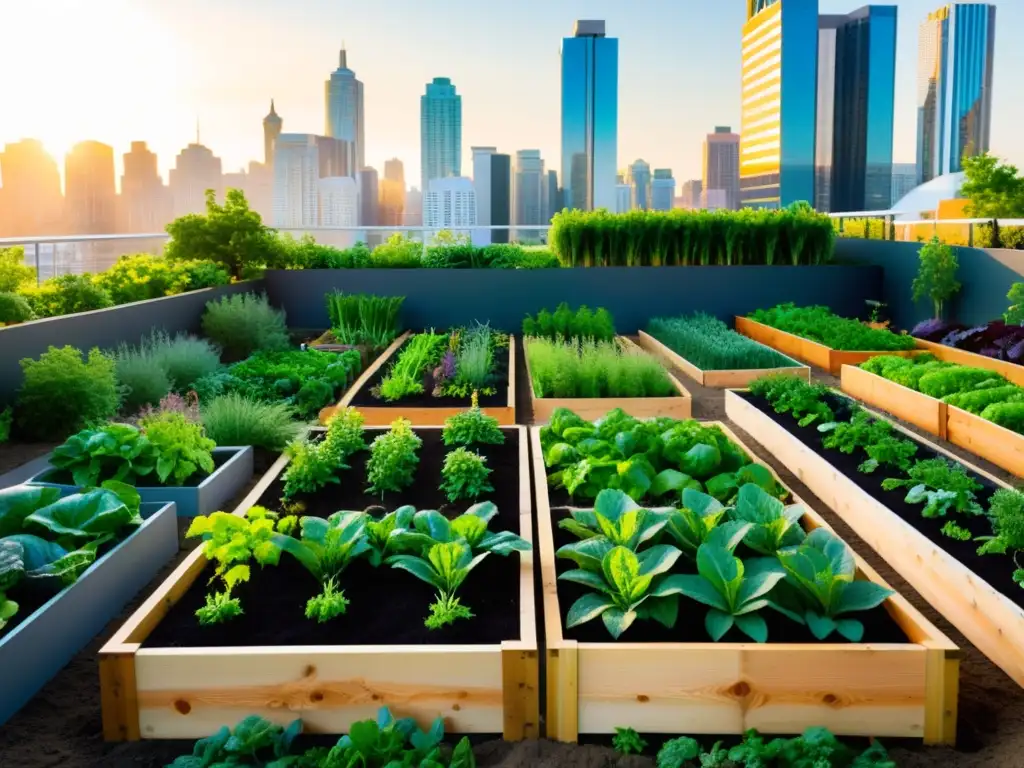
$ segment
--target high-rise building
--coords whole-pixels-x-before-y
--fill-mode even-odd
[[[67,222],[67,231],[72,234],[110,234],[116,232],[116,198],[113,148],[96,141],[83,141],[73,146],[66,156],[65,167],[65,214]]]
[[[169,172],[169,186],[172,198],[172,215],[174,219],[192,213],[206,213],[206,191],[212,189],[217,197],[221,197],[223,184],[221,159],[215,156],[211,150],[199,143],[197,135],[197,142],[190,144],[177,155],[175,166]]]
[[[813,202],[814,198],[818,14],[818,0],[747,0],[747,18],[742,31],[742,121],[740,151],[740,207],[777,208],[799,201]]]
[[[428,190],[430,180],[461,176],[462,116],[461,99],[450,79],[438,77],[426,86],[426,93],[421,98],[421,160],[422,164],[421,179],[422,189]]]
[[[125,233],[157,233],[162,231],[171,218],[171,202],[170,193],[158,172],[157,155],[149,150],[145,142],[137,141],[131,143],[131,150],[123,155],[124,172],[121,178],[121,191],[118,207],[118,231]]]
[[[890,205],[894,117],[897,7],[871,5],[844,15],[823,15],[819,17],[817,122],[814,207],[821,212],[887,210]]]
[[[917,167],[915,163],[894,163],[892,167],[891,205],[894,206],[907,194],[917,186]]]
[[[639,158],[629,168],[628,182],[631,187],[631,208],[637,210],[648,210],[651,206],[651,170],[649,164]]]
[[[702,180],[688,180],[683,183],[681,190],[682,207],[689,209],[699,209],[701,206],[701,196],[703,189]]]
[[[553,169],[549,169],[547,175],[547,179],[545,192],[546,210],[546,221],[550,222],[554,215],[563,209],[562,192],[559,186],[557,171]]]
[[[471,229],[476,223],[476,196],[472,180],[464,177],[433,178],[423,199],[423,226],[433,229]]]
[[[514,207],[513,222],[517,227],[515,237],[518,242],[539,240],[545,234],[544,230],[522,228],[529,225],[544,226],[551,222],[544,209],[544,190],[547,180],[540,150],[517,150],[513,182]]]
[[[360,170],[358,174],[359,188],[360,226],[379,226],[379,221],[379,188],[377,171],[371,167],[367,167]]]
[[[353,165],[354,159],[354,149],[352,143],[346,140],[327,136],[315,136],[318,152],[318,170],[320,178],[347,176],[356,177],[358,169]]]
[[[714,132],[707,135],[703,144],[702,159],[702,189],[720,189],[726,192],[726,209],[735,210],[739,208],[740,176],[740,136],[732,132],[729,126],[716,126]]]
[[[618,39],[606,37],[605,22],[580,20],[575,23],[574,36],[562,39],[561,62],[562,101],[561,106],[561,175],[565,208],[591,211],[599,208],[614,209],[616,201],[618,86]]]
[[[354,178],[348,176],[320,178],[317,183],[320,225],[324,227],[349,227],[354,228],[359,225],[359,199],[358,184]]]
[[[616,197],[615,206],[612,210],[616,213],[625,213],[631,210],[632,200],[632,187],[629,183],[616,183],[615,191]]]
[[[701,191],[700,208],[711,211],[727,208],[727,195],[725,190],[719,189],[707,189]]]
[[[662,211],[672,210],[675,191],[675,181],[671,169],[654,169],[651,185],[651,210]]]
[[[63,209],[64,203],[58,166],[39,141],[32,139],[26,139],[6,146],[0,153],[0,175],[4,184],[0,189],[0,236],[37,236],[64,233]]]
[[[507,227],[512,223],[511,206],[512,173],[511,158],[508,154],[501,154],[497,153],[490,155],[490,185],[489,196],[490,202],[489,221],[491,226],[503,226]],[[506,228],[502,230],[492,230],[490,234],[490,243],[508,243],[510,239],[510,230]]]
[[[471,148],[473,169],[473,181],[476,203],[476,224],[480,227],[489,227],[491,223],[490,215],[491,211],[491,157],[497,153],[497,148],[490,146],[475,146]],[[472,242],[478,246],[490,244],[492,240],[492,232],[487,229],[476,229],[472,234]]]
[[[268,169],[272,168],[275,142],[282,132],[283,124],[282,118],[277,114],[275,109],[274,100],[272,99],[269,113],[263,120],[264,142],[264,164]]]
[[[319,222],[319,200],[320,162],[317,135],[283,133],[277,138],[274,155],[273,226],[289,228],[315,228]]]
[[[405,210],[402,223],[405,226],[415,227],[423,225],[423,194],[420,188],[412,187],[406,192],[405,201]]]
[[[348,68],[346,51],[343,46],[339,55],[339,68],[332,73],[325,84],[326,127],[325,134],[331,138],[345,140],[350,153],[347,161],[348,172],[339,175],[354,175],[365,166],[364,107],[363,83],[357,79],[354,71]]]
[[[391,225],[400,226],[404,225],[404,215],[406,200],[406,195],[403,164],[401,160],[394,158],[385,161],[384,170],[384,177],[380,179],[379,190],[379,223],[384,226]]]
[[[990,143],[996,10],[994,4],[974,3],[950,3],[931,13],[921,26],[919,35],[918,118],[917,153],[918,183],[923,183],[937,176],[962,170],[962,156],[980,154],[989,151]]]

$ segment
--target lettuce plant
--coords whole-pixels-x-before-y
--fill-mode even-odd
[[[683,508],[669,510],[665,532],[688,559],[695,560],[697,552],[701,544],[714,540],[730,552],[734,550],[753,527],[753,523],[725,519],[730,510],[714,498],[698,491],[688,489],[683,492]]]
[[[411,526],[397,527],[389,534],[396,546],[408,549],[420,548],[424,552],[436,543],[465,542],[475,554],[491,552],[504,556],[516,551],[528,551],[532,548],[527,541],[509,531],[490,532],[487,525],[497,514],[498,508],[491,501],[472,505],[466,512],[450,521],[436,510],[422,510],[412,515]],[[403,520],[409,521],[406,515]]]
[[[205,435],[202,425],[190,421],[181,413],[161,412],[142,420],[141,425],[146,436],[156,449],[157,459],[155,471],[160,483],[181,485],[198,472],[212,473],[214,469],[212,451],[217,445]]]
[[[11,487],[0,489],[0,538],[23,531],[25,518],[40,508],[45,507],[60,499],[61,495],[60,489],[46,486],[17,485]]]
[[[154,472],[159,456],[157,447],[137,427],[127,424],[110,423],[98,428],[83,430],[70,437],[53,451],[49,462],[54,468],[68,472],[77,487],[97,487],[103,480],[115,480],[133,484]]]
[[[593,509],[570,509],[570,518],[559,520],[559,526],[582,539],[601,535],[615,546],[622,546],[635,551],[644,543],[649,541],[659,534],[667,523],[666,510],[641,508],[631,497],[622,491],[606,489],[599,493]]]
[[[774,597],[773,606],[795,621],[806,625],[818,640],[825,640],[834,632],[853,642],[860,642],[864,633],[864,626],[860,621],[843,615],[872,609],[882,604],[894,592],[868,580],[857,580],[854,555],[845,543],[827,529],[819,528],[809,534],[801,545],[780,550],[776,555],[788,575]]]
[[[752,526],[744,538],[744,543],[753,550],[767,556],[774,555],[781,548],[798,544],[804,539],[805,534],[799,523],[804,514],[804,508],[798,505],[787,506],[755,484],[746,484],[738,492],[736,504],[731,513],[736,520],[751,523]]]
[[[367,515],[365,535],[368,546],[368,560],[373,567],[378,567],[387,557],[403,552],[403,547],[398,537],[391,536],[394,530],[404,530],[412,527],[416,511],[412,505],[405,505],[383,515],[378,519],[370,515],[370,510],[366,510]]]
[[[291,457],[283,476],[284,485],[282,494],[285,499],[291,499],[302,493],[313,493],[324,487],[329,483],[341,483],[337,474],[338,470],[350,468],[342,460],[332,461],[329,455],[321,450],[321,446],[306,439],[301,439],[290,442],[285,451]]]
[[[102,487],[67,496],[36,510],[23,519],[26,530],[41,530],[61,542],[85,542],[94,541],[98,544],[111,540],[123,529],[140,526],[143,521],[139,515],[141,497],[133,486],[108,480]]]
[[[1015,567],[1013,580],[1024,588],[1024,571],[1017,558],[1019,552],[1024,551],[1024,494],[1016,490],[1000,489],[991,497],[989,515],[992,521],[993,535],[978,538],[982,543],[978,550],[978,555],[998,554],[1012,556]]]
[[[616,734],[613,738],[613,747],[615,751],[625,755],[634,754],[641,754],[648,745],[646,741],[632,728],[628,728],[616,727]]]
[[[423,557],[411,555],[394,555],[386,561],[391,566],[405,570],[438,590],[436,601],[430,607],[431,612],[424,624],[431,629],[438,629],[460,618],[472,618],[473,614],[467,606],[462,605],[454,593],[474,568],[489,555],[486,551],[474,556],[472,549],[466,542],[457,540],[444,543],[432,544]]]
[[[175,759],[167,768],[228,768],[232,766],[265,766],[269,768],[283,768],[300,765],[297,758],[289,755],[292,743],[302,730],[302,721],[297,719],[284,728],[256,715],[243,719],[233,730],[225,726],[209,737],[197,741],[190,756],[182,756]]]

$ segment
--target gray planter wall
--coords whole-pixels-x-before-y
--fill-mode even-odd
[[[1008,306],[1006,295],[1013,283],[1024,280],[1024,251],[959,247],[957,251],[959,267],[958,278],[962,285],[961,291],[945,311],[946,317],[969,325],[982,324],[1000,317]],[[836,258],[846,263],[882,267],[884,271],[881,294],[875,297],[886,301],[895,326],[909,330],[918,322],[932,316],[934,310],[929,302],[923,301],[915,305],[912,299],[912,283],[918,271],[920,243],[896,242],[839,238],[836,244]]]
[[[699,311],[714,314],[727,321],[734,316],[789,300],[801,304],[825,304],[845,315],[863,314],[866,300],[881,293],[882,271],[880,267],[842,266],[811,267],[753,266],[741,267],[588,268],[539,270],[471,270],[395,269],[268,271],[265,278],[267,293],[273,303],[286,310],[290,327],[326,328],[330,324],[323,296],[333,290],[404,296],[402,322],[409,328],[442,328],[489,320],[495,328],[518,333],[524,315],[545,308],[553,309],[560,301],[610,309],[620,332],[633,333],[644,326],[649,317]]]
[[[263,280],[255,280],[83,313],[39,320],[0,329],[0,402],[12,398],[21,384],[22,374],[19,361],[24,358],[37,358],[51,346],[69,345],[86,351],[93,347],[110,349],[123,342],[135,343],[155,329],[175,333],[199,330],[206,303],[225,295],[264,290]]]

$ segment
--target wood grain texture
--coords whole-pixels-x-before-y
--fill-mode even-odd
[[[947,432],[947,404],[939,400],[853,365],[843,365],[841,369],[841,386],[844,393],[858,400],[871,405],[943,439]]]
[[[955,719],[958,660],[956,646],[897,593],[886,602],[886,608],[908,635],[908,644],[877,644],[631,643],[627,642],[581,643],[564,640],[558,599],[551,512],[537,426],[531,429],[547,649],[548,737],[571,741],[581,733],[609,733],[626,722],[641,731],[675,733],[684,722],[688,733],[738,734],[753,726],[766,733],[794,733],[814,725],[825,725],[842,734],[881,735],[930,739],[926,726]],[[811,507],[794,497],[806,510],[802,522],[806,530],[829,526]],[[888,586],[855,552],[858,576]],[[759,463],[765,466],[725,425],[712,422]],[[929,667],[929,652],[940,654],[948,663]],[[950,743],[955,733],[947,729],[936,739]],[[683,601],[683,611],[694,606]]]
[[[1024,435],[1001,426],[954,406],[947,406],[946,440],[1018,476],[1024,476]]]
[[[973,367],[991,370],[1001,375],[1012,383],[1024,387],[1024,366],[1005,361],[998,360],[982,355],[933,342],[915,339],[918,349],[927,351],[939,359],[945,361]]]
[[[752,381],[768,375],[790,375],[810,382],[810,368],[804,365],[799,365],[762,369],[737,369],[705,370],[701,369],[646,332],[640,331],[638,335],[640,346],[669,365],[705,387],[718,388],[730,388],[745,387]]]
[[[525,349],[529,341],[524,339],[524,363],[530,385],[530,393],[533,415],[533,424],[547,424],[556,408],[567,408],[586,420],[594,420],[605,416],[609,411],[620,408],[628,414],[637,418],[649,418],[661,416],[677,419],[690,418],[692,413],[692,399],[690,394],[676,378],[669,374],[669,378],[678,395],[671,397],[631,398],[544,398],[536,397],[529,365],[529,356]],[[625,347],[640,349],[637,345],[625,337],[617,337],[617,342]]]
[[[428,426],[441,424],[448,418],[468,410],[470,406],[460,407],[411,407],[396,405],[386,405],[363,407],[358,409],[363,416],[365,426],[387,426],[399,418],[406,418],[415,426]],[[411,333],[406,331],[355,381],[337,405],[322,409],[319,416],[321,424],[325,424],[336,411],[350,406],[356,394],[365,387],[380,368],[390,363]],[[509,336],[509,379],[507,391],[507,407],[487,407],[480,409],[486,414],[497,419],[501,426],[511,426],[516,424],[515,411],[515,336]]]
[[[99,653],[99,665],[101,700],[102,728],[104,741],[135,741],[141,738],[139,719],[134,655],[139,649],[138,644],[114,646],[108,643]]]

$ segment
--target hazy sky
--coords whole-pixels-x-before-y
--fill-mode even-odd
[[[419,177],[419,97],[433,76],[451,77],[463,99],[463,173],[471,174],[469,146],[492,145],[509,154],[524,148],[541,148],[548,168],[558,168],[560,111],[559,46],[577,18],[606,19],[608,34],[620,38],[619,167],[641,157],[657,167],[672,167],[677,183],[699,175],[702,137],[716,125],[739,125],[740,36],[745,0],[524,0],[513,3],[469,0],[0,0],[4,32],[0,55],[0,144],[28,136],[41,138],[62,165],[63,154],[76,140],[91,138],[113,145],[119,159],[132,140],[146,140],[158,154],[164,175],[179,149],[194,139],[198,117],[202,141],[223,159],[225,172],[236,170],[252,159],[262,159],[262,119],[274,97],[286,131],[324,133],[324,81],[335,67],[342,40],[347,45],[349,65],[365,84],[367,162],[381,170],[385,159],[396,155],[405,162],[407,180]],[[1024,71],[1024,0],[994,0],[998,8],[992,146],[994,152],[1024,166],[1024,101],[1019,78]],[[914,161],[917,26],[940,0],[900,0],[894,160]],[[820,0],[820,12],[847,12],[863,4],[857,0]]]

